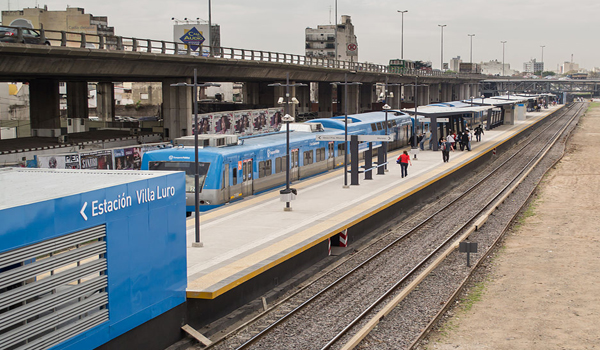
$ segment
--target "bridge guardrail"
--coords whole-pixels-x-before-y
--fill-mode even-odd
[[[421,70],[404,70],[400,72],[395,68],[373,63],[355,62],[334,60],[324,57],[317,57],[249,49],[204,46],[211,53],[205,57],[270,62],[343,69],[354,71],[359,71],[396,74],[408,76],[445,77],[467,78],[482,77],[481,74],[452,73],[448,74],[438,70],[427,71]],[[128,37],[65,31],[47,30],[43,29],[33,29],[38,31],[44,41],[49,41],[52,46],[137,52],[142,52],[177,55],[200,56],[202,52],[194,51],[186,44],[161,40],[144,39]],[[18,30],[18,38],[23,38],[23,27],[10,27]]]

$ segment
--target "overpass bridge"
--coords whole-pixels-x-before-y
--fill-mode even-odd
[[[600,80],[578,80],[574,79],[564,80],[534,79],[494,79],[490,80],[485,80],[481,82],[481,92],[487,95],[494,95],[503,94],[507,91],[517,93],[530,93],[534,94],[547,93],[560,94],[565,93],[590,93],[594,96],[598,96]]]
[[[363,84],[348,87],[348,113],[357,113],[372,109],[372,103],[377,100],[375,86],[382,83],[397,84],[389,87],[394,97],[387,100],[392,108],[435,102],[465,99],[479,94],[479,83],[483,77],[478,74],[444,74],[438,71],[428,72],[412,70],[397,72],[387,66],[368,63],[357,63],[282,53],[221,47],[210,48],[211,56],[205,57],[181,44],[157,40],[106,36],[79,33],[38,30],[52,45],[40,45],[0,43],[0,81],[30,83],[30,117],[33,136],[60,136],[59,82],[67,82],[67,112],[69,118],[88,118],[87,82],[98,82],[98,112],[104,120],[112,120],[114,116],[114,82],[162,82],[162,89],[165,136],[172,139],[186,134],[191,130],[193,98],[190,87],[172,87],[171,84],[185,81],[190,82],[195,68],[198,72],[199,80],[207,82],[244,82],[243,99],[246,105],[275,106],[284,89],[269,87],[270,83],[284,81],[288,72],[292,82],[318,83],[319,117],[332,116],[332,104],[334,100],[343,102],[343,93],[333,97],[335,90],[331,83],[347,80]],[[310,87],[297,87],[290,92],[300,101],[297,112],[310,112]],[[428,86],[410,87],[401,85],[416,85],[415,81]]]

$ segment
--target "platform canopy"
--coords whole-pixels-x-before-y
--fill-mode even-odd
[[[513,105],[519,103],[526,102],[527,98],[513,99],[514,96],[511,96],[511,99],[503,99],[494,97],[492,98],[476,98],[463,101],[471,103],[471,100],[474,105],[483,106],[500,106]]]
[[[454,115],[461,115],[466,114],[486,111],[494,107],[492,106],[479,106],[457,107],[444,107],[437,105],[425,105],[417,108],[417,114],[425,116],[442,117]],[[402,111],[409,114],[415,114],[415,108],[409,109],[403,109]]]

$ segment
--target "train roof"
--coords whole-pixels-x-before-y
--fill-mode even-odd
[[[375,111],[360,114],[348,115],[348,130],[355,130],[357,127],[362,128],[373,123],[385,121],[385,111]],[[339,129],[344,129],[344,124],[345,116],[338,116],[330,118],[312,119],[306,123],[320,123],[325,127]],[[403,118],[407,118],[407,121],[410,121],[409,116],[403,112],[398,110],[388,110],[388,120]]]

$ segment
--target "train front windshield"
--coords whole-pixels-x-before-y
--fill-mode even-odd
[[[170,171],[184,171],[186,180],[186,192],[195,192],[195,163],[191,162],[181,162],[149,161],[148,166],[149,170]],[[201,192],[209,169],[210,163],[206,162],[199,162],[199,192]]]

